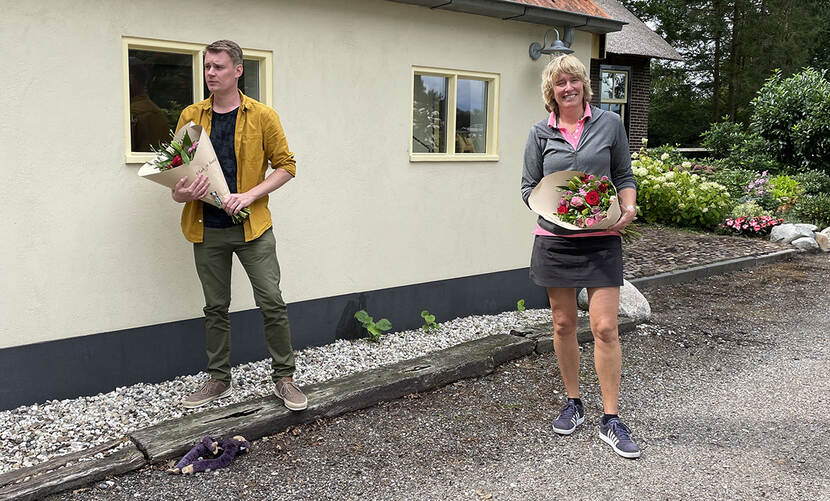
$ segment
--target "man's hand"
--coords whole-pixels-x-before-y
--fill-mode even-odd
[[[173,189],[172,196],[175,201],[181,203],[187,202],[200,199],[206,196],[209,188],[209,182],[207,177],[203,174],[199,174],[193,183],[189,187],[185,187],[188,180],[187,176],[181,178]]]
[[[608,228],[608,231],[614,231],[618,232],[622,230],[636,218],[636,208],[632,206],[625,207],[621,206],[621,212],[622,214],[620,220],[612,226]]]
[[[244,208],[248,207],[257,199],[247,192],[244,193],[232,193],[223,200],[223,208],[228,215],[234,215]]]

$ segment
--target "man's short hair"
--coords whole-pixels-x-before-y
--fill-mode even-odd
[[[209,44],[206,48],[206,52],[226,52],[229,56],[234,66],[243,64],[243,55],[242,50],[238,44],[230,40],[219,40]]]

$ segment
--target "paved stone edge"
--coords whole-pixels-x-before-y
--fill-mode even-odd
[[[646,287],[657,287],[687,282],[717,274],[731,272],[785,260],[790,260],[803,251],[796,249],[788,249],[767,254],[743,257],[725,260],[685,269],[671,271],[651,276],[628,279],[632,284],[639,288]]]
[[[321,418],[332,417],[418,392],[428,391],[462,379],[478,377],[491,373],[498,365],[533,353],[536,344],[535,340],[506,334],[497,334],[464,343],[419,357],[358,373],[342,378],[304,387],[310,402],[309,409],[299,413],[289,412],[276,397],[264,397],[183,417],[130,433],[129,437],[50,460],[39,465],[3,474],[0,486],[0,501],[40,499],[48,495],[140,469],[145,466],[181,456],[205,435],[219,436],[241,434],[252,440],[280,432],[288,427],[314,421]],[[107,455],[107,451],[118,446],[117,450]]]

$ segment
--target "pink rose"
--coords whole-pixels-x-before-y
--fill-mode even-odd
[[[585,219],[584,223],[586,227],[590,227],[594,225],[597,221],[592,217],[590,217]]]

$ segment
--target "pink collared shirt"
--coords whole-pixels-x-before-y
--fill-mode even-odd
[[[585,122],[592,117],[590,106],[587,102],[585,105],[585,111],[582,118],[578,121],[572,134],[567,128],[558,126],[558,120],[554,112],[550,113],[547,125],[552,128],[557,128],[569,144],[576,150],[578,149],[579,140],[584,129]],[[542,228],[538,224],[532,233],[533,235],[548,236],[573,237],[614,236],[619,236],[619,233],[612,231],[606,231],[584,234],[560,235],[556,235]]]

